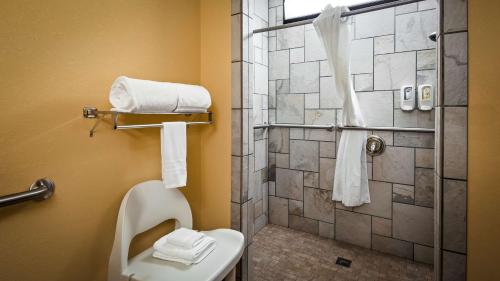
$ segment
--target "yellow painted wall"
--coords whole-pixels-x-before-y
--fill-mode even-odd
[[[154,0],[96,0],[74,1],[56,0],[38,1],[0,0],[0,106],[2,113],[0,120],[0,195],[24,190],[37,178],[46,176],[57,182],[56,194],[49,201],[18,205],[0,209],[0,280],[86,280],[105,280],[119,204],[127,190],[140,181],[160,178],[159,130],[155,129],[112,131],[109,124],[100,124],[94,138],[88,138],[88,130],[94,121],[81,118],[82,105],[95,105],[101,108],[108,108],[107,95],[112,81],[119,75],[158,80],[204,84],[212,93],[216,125],[188,128],[188,187],[183,189],[193,210],[195,228],[229,227],[230,161],[230,95],[229,22],[214,17],[223,15],[229,21],[229,1],[220,1],[212,7],[198,1]],[[135,253],[170,228],[168,223],[137,241]],[[211,28],[221,28],[213,31],[218,37],[211,38],[205,34],[212,33]],[[152,120],[131,118],[127,121],[148,122]],[[221,41],[215,49],[216,39]]]
[[[469,0],[469,115],[468,136],[469,140],[468,199],[468,280],[472,281],[493,280],[500,280],[500,164],[498,152],[498,147],[500,143],[500,76],[499,68],[500,58],[500,17],[500,3],[496,1]]]

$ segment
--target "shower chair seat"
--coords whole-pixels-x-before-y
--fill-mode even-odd
[[[176,227],[192,228],[192,215],[188,202],[180,191],[176,189],[165,189],[161,181],[154,180],[141,183],[135,186],[125,195],[120,208],[113,247],[109,263],[108,274],[108,281],[124,281],[129,280],[152,281],[192,281],[202,281],[223,280],[234,268],[243,254],[244,244],[244,237],[240,232],[229,229],[218,229],[202,232],[216,240],[216,247],[209,255],[198,264],[186,265],[179,263],[152,258],[153,249],[152,247],[144,251],[128,260],[128,251],[130,243],[134,236],[150,229],[162,222],[171,219],[176,219]]]

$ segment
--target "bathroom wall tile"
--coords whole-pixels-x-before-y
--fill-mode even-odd
[[[332,142],[335,141],[335,132],[333,131],[324,130],[310,129],[305,129],[304,131],[305,139],[307,140],[328,141]],[[329,124],[333,123],[331,120],[330,122],[324,123],[322,124]]]
[[[308,61],[312,61],[325,60],[326,58],[326,54],[321,42],[320,42],[319,38],[318,38],[315,30],[306,30],[305,33],[305,60]]]
[[[443,251],[442,278],[443,281],[463,281],[467,280],[466,275],[466,266],[467,268],[466,260],[466,256],[461,254],[454,253],[446,251]]]
[[[255,142],[255,170],[257,171],[266,168],[267,164],[267,150],[266,145],[267,147],[267,141],[265,140],[260,140]]]
[[[331,73],[328,61],[324,60],[320,61],[320,76],[332,76],[332,73]]]
[[[413,259],[413,243],[408,242],[395,239],[387,237],[376,235],[372,235],[372,248],[373,250],[393,255],[409,259]]]
[[[269,7],[276,7],[281,5],[282,7],[283,3],[283,0],[269,0]]]
[[[254,218],[259,218],[263,213],[263,199],[259,200],[254,204]],[[267,202],[267,197],[266,200]]]
[[[335,236],[336,240],[342,241],[367,248],[371,248],[371,216],[342,210],[336,210],[336,219]]]
[[[319,62],[306,62],[308,63],[291,64],[290,69],[290,93],[316,93],[320,91],[319,84]]]
[[[304,105],[305,103],[303,94],[282,94],[277,96],[277,122],[281,123],[304,124]]]
[[[405,132],[394,132],[394,145],[397,146],[411,147],[424,148],[434,148],[434,135],[431,133],[425,133]]]
[[[240,0],[232,0],[231,3],[231,15],[238,14],[236,13],[241,13],[242,9],[242,1]]]
[[[336,154],[335,145],[335,143],[331,142],[320,142],[320,151],[319,156],[323,158],[335,158]]]
[[[393,53],[394,51],[394,35],[384,35],[386,36],[375,37],[374,40],[374,53],[375,55]]]
[[[233,62],[231,65],[231,90],[232,96],[231,100],[232,106],[233,109],[237,109],[242,107],[242,66],[241,62]]]
[[[425,149],[417,148],[415,158],[416,156],[416,167],[427,168],[434,168],[434,149]]]
[[[289,50],[282,50],[280,51],[269,52],[269,80],[284,79],[289,79]]]
[[[271,52],[272,52],[277,50],[277,37],[275,36],[271,36],[273,37],[268,37],[268,51]]]
[[[288,153],[289,151],[289,128],[273,128],[268,130],[271,132],[269,133],[269,152]]]
[[[373,91],[373,74],[356,74],[358,75],[354,75],[354,87],[355,91]]]
[[[433,247],[434,236],[433,238],[433,209],[424,207],[409,205],[407,204],[393,203],[393,237],[399,239]]]
[[[392,198],[393,202],[395,202],[407,204],[414,204],[415,202],[415,193],[414,186],[409,185],[393,184],[393,194]]]
[[[272,181],[267,182],[270,184],[268,186],[269,190],[268,195],[271,196],[275,196],[276,194],[276,188],[275,183],[276,182]]]
[[[376,217],[372,217],[372,230],[373,234],[375,234],[390,237],[392,236],[392,221],[393,220]]]
[[[383,92],[357,92],[360,107],[367,126],[389,126],[389,127],[393,125],[393,100],[392,102],[393,93],[389,91]]]
[[[286,227],[288,227],[288,200],[286,199],[273,196],[269,196],[269,222],[272,224],[280,225]]]
[[[305,58],[305,54],[304,47],[299,47],[301,48],[295,48],[290,50],[290,63],[303,63]]]
[[[320,158],[320,165],[319,184],[320,188],[330,190],[334,189],[333,188],[333,182],[335,170],[335,159],[325,158]]]
[[[319,143],[316,141],[290,140],[290,168],[300,170],[319,172]]]
[[[369,181],[370,199],[371,203],[361,205],[361,206],[354,208],[354,212],[357,212],[391,219],[392,195],[392,184],[383,182]]]
[[[290,163],[289,154],[286,154],[276,153],[275,158],[276,156],[276,167],[281,168],[290,168]]]
[[[242,139],[241,130],[242,114],[242,110],[237,109],[233,109],[232,111],[232,115],[231,120],[232,121],[231,130],[232,144],[231,142],[232,155],[237,156],[242,155]]]
[[[444,177],[458,179],[467,179],[467,108],[461,107],[446,107],[444,110],[444,133],[443,156],[443,169]]]
[[[254,0],[254,14],[262,19],[266,21],[268,20],[268,10],[269,12],[268,5],[269,0]]]
[[[415,204],[420,206],[429,207],[433,207],[434,201],[434,173],[433,169],[417,168],[415,170]]]
[[[351,43],[351,53],[350,64],[351,74],[369,73],[373,73],[373,38],[365,38],[367,39],[353,40]]]
[[[374,158],[373,163],[373,179],[382,181],[413,185],[414,183],[414,149],[401,147],[387,147],[383,154]]]
[[[245,247],[247,246],[249,241],[248,224],[248,209],[249,201],[246,202],[240,205],[241,223],[241,228],[240,232],[244,235],[245,243]]]
[[[242,157],[241,176],[241,195],[240,193],[241,201],[242,203],[247,201],[249,197],[250,181],[250,175],[249,177],[250,172],[253,172],[253,163],[251,167],[250,163],[250,159],[253,159],[253,157],[249,157],[248,155]]]
[[[332,239],[334,239],[334,224],[319,221],[319,236],[322,237]]]
[[[425,50],[417,51],[417,70],[436,69],[436,63],[437,53],[436,49],[433,49],[429,50]]]
[[[436,48],[436,43],[429,39],[428,35],[436,31],[436,10],[429,10],[420,12],[401,15],[396,16],[396,31],[395,35],[396,51],[398,52],[416,50]]]
[[[378,36],[383,35],[394,34],[394,8],[390,8],[373,12],[357,15],[355,18],[355,38],[362,38]],[[374,25],[375,21],[377,24]]]
[[[434,115],[435,117],[434,111],[423,111],[415,110],[410,112],[399,110],[401,109],[394,109],[394,125],[398,127],[413,128],[417,127],[418,128],[434,128],[435,124]]]
[[[429,84],[433,86],[435,91],[437,83],[437,70],[421,70],[417,71],[417,85]]]
[[[466,209],[467,203],[467,183],[464,181],[449,180],[445,179],[443,183],[443,247],[444,249],[462,253],[466,253],[467,213]]]
[[[405,14],[407,13],[416,12],[418,9],[417,3],[412,3],[410,4],[402,5],[395,7],[395,13],[396,15]]]
[[[437,7],[438,0],[423,0],[425,1],[418,2],[418,7],[419,11],[432,9],[436,9]]]
[[[308,93],[310,94],[305,94],[305,109],[316,109],[320,108],[320,94],[318,93]]]
[[[241,201],[241,179],[240,175],[241,175],[242,158],[238,156],[232,156],[231,159],[231,201],[234,202],[240,203]]]
[[[377,135],[382,138],[383,138],[387,146],[393,146],[394,142],[394,135],[392,131],[375,131],[377,132],[373,132],[373,134]]]
[[[318,188],[319,186],[319,173],[311,172],[304,172],[304,186]]]
[[[276,93],[279,94],[289,94],[290,92],[290,83],[289,79],[278,79],[280,80],[276,80]]]
[[[276,194],[281,197],[298,200],[303,200],[303,172],[301,171],[290,170],[288,169],[276,168]]]
[[[418,262],[424,263],[432,265],[434,264],[434,248],[416,244],[414,244],[414,260]]]
[[[289,227],[296,230],[318,235],[319,231],[319,222],[316,220],[311,219],[299,216],[291,215],[289,217]]]
[[[335,83],[333,78],[331,77],[320,77],[320,108],[342,108],[342,99],[341,101],[338,95],[336,95],[334,84]]]
[[[255,63],[253,64],[254,68],[254,89],[254,93],[265,95],[269,94],[268,93],[268,69],[267,67],[260,64]]]
[[[242,14],[241,18],[242,20],[242,44],[241,42],[242,50],[242,55],[241,60],[248,62],[253,61],[253,57],[251,60],[250,54],[252,49],[253,50],[250,45],[252,41],[251,39],[250,26],[250,20],[248,16],[249,15]]]
[[[290,128],[290,139],[304,139],[304,129],[300,128]]]
[[[444,74],[444,105],[467,105],[467,74],[468,70],[467,61],[467,35],[466,31],[461,33],[447,34],[444,35]]]
[[[290,215],[294,215],[303,216],[304,212],[304,202],[302,201],[295,200],[289,199],[288,208],[288,212]]]
[[[305,187],[304,190],[304,215],[305,217],[330,223],[334,223],[334,214],[335,210],[334,206],[334,202],[332,199],[332,195],[331,191],[313,188]]]
[[[304,26],[302,25],[303,26],[299,26],[283,29],[277,30],[277,46],[278,50],[285,49],[304,47]]]
[[[237,230],[240,231],[241,227],[241,221],[240,223],[241,216],[240,211],[241,213],[240,204],[232,202],[231,203],[231,229]]]
[[[231,16],[231,57],[232,61],[241,61],[242,57],[242,23],[241,14],[238,14]]]
[[[376,55],[374,61],[374,90],[395,90],[400,88],[405,85],[415,85],[416,81],[416,57],[415,52],[405,52],[401,53],[380,55]]]
[[[255,233],[257,233],[264,227],[268,224],[268,218],[266,214],[264,214],[257,218],[256,218],[254,226],[255,229]],[[267,203],[267,200],[266,201]]]
[[[453,32],[458,31],[467,30],[467,24],[468,26],[467,17],[467,0],[443,0],[443,32]]]

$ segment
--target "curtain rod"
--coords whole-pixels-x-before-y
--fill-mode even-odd
[[[401,0],[397,1],[391,1],[385,2],[381,1],[373,2],[374,5],[368,6],[358,9],[342,13],[340,17],[346,17],[354,15],[361,14],[393,7],[424,1],[425,0]],[[253,34],[259,33],[277,30],[314,23],[313,22],[315,18],[305,20],[286,24],[253,30]]]

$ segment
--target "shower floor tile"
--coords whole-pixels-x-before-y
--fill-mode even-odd
[[[253,268],[254,280],[259,281],[298,280],[337,280],[348,281],[352,280],[361,281],[395,280],[399,281],[420,280],[433,280],[433,270],[431,266],[384,254],[374,251],[310,234],[270,224],[266,226],[253,237]],[[352,264],[349,268],[340,266],[335,264],[338,256],[351,260]]]

